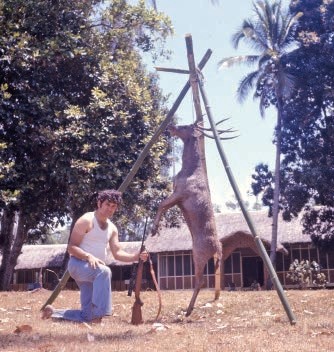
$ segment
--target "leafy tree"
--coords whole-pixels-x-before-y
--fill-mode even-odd
[[[296,171],[286,166],[283,161],[280,174],[280,209],[282,213],[283,220],[290,221],[293,216],[297,216],[305,204],[308,198],[308,191],[305,184],[300,183],[296,184]],[[274,180],[272,172],[269,170],[268,165],[262,164],[258,164],[255,169],[256,173],[252,175],[253,180],[252,185],[253,192],[257,197],[260,193],[262,196],[262,204],[269,207],[269,215],[272,216],[274,185]]]
[[[295,35],[300,44],[298,48],[289,55],[290,69],[296,78],[296,93],[286,106],[286,113],[294,119],[288,119],[285,123],[282,135],[283,140],[282,149],[284,156],[282,163],[286,172],[284,178],[283,195],[286,200],[285,212],[287,217],[295,216],[306,206],[304,216],[304,233],[310,235],[315,244],[321,248],[334,247],[334,233],[330,225],[332,218],[334,203],[334,199],[332,190],[334,186],[334,169],[333,148],[334,122],[333,118],[334,108],[334,67],[333,26],[334,6],[333,2],[303,0],[296,2],[291,2],[290,8],[293,14],[302,11],[304,15],[297,24]]]
[[[242,40],[259,54],[237,56],[222,59],[219,63],[220,67],[229,67],[236,64],[246,63],[251,64],[257,62],[258,66],[256,70],[251,72],[244,77],[240,83],[237,93],[240,102],[243,102],[250,90],[255,89],[254,98],[259,99],[259,106],[262,117],[264,115],[265,109],[272,105],[277,109],[277,120],[275,132],[276,155],[274,179],[274,195],[272,207],[273,220],[271,250],[270,259],[275,265],[276,257],[278,222],[280,183],[281,132],[284,115],[284,108],[285,102],[291,93],[293,86],[293,78],[284,64],[283,58],[289,50],[294,41],[293,32],[294,27],[301,13],[292,16],[281,9],[281,1],[275,1],[271,3],[267,0],[254,2],[254,10],[255,14],[254,18],[244,20],[242,26],[234,35],[232,39],[235,49]]]
[[[334,230],[333,226],[334,216],[334,212],[333,207],[329,207],[323,206],[324,207],[316,208],[308,207],[303,219],[304,233],[309,234],[313,242],[316,246],[322,250],[326,251],[334,249],[334,243],[333,238]]]
[[[143,1],[132,7],[124,0],[107,1],[87,0],[76,2],[67,0],[52,2],[45,0],[12,0],[0,2],[1,24],[0,50],[1,54],[0,69],[0,195],[2,212],[0,242],[3,258],[0,270],[0,289],[7,289],[18,255],[30,229],[40,229],[54,224],[54,218],[62,220],[69,216],[74,220],[84,211],[91,208],[90,199],[91,192],[105,188],[117,188],[131,167],[153,130],[160,124],[164,114],[164,100],[157,85],[157,77],[147,73],[141,61],[140,52],[150,52],[154,58],[166,54],[163,49],[164,40],[171,32],[169,19],[159,13],[146,9]],[[120,221],[139,218],[151,202],[167,185],[166,179],[160,176],[160,172],[167,164],[168,139],[165,135],[152,149],[143,166],[124,198],[125,206],[119,214]]]
[[[262,201],[263,205],[268,206],[269,210],[269,215],[272,216],[273,200],[273,192],[274,178],[272,173],[269,169],[268,165],[261,163],[255,167],[255,173],[251,175],[253,180],[251,185],[254,195],[258,197],[261,193],[262,197]]]

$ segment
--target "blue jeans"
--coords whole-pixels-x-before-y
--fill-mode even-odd
[[[85,261],[80,260],[72,256],[69,261],[68,268],[69,273],[76,282],[80,290],[81,310],[61,310],[57,309],[52,315],[52,318],[64,319],[79,322],[88,322],[96,318],[102,317],[106,315],[111,315],[111,271],[109,267],[100,264],[96,269],[93,268]]]

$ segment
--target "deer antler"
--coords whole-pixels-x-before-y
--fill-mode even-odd
[[[207,134],[206,131],[211,132],[212,132],[212,129],[210,128],[205,128],[201,126],[198,124],[196,124],[196,129],[197,129],[205,136],[209,138],[214,139],[214,136]],[[238,131],[231,129],[233,128],[228,128],[230,129],[221,129],[217,130],[218,134],[220,135],[224,133],[233,133]],[[227,140],[236,138],[239,136],[234,136],[232,137],[221,137],[218,139],[223,140]],[[216,123],[216,126],[230,119],[228,118],[224,119],[222,119],[222,120]]]

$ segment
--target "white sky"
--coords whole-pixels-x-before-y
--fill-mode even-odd
[[[237,130],[238,138],[233,140],[223,141],[222,144],[232,171],[244,200],[247,198],[247,191],[251,189],[250,184],[255,165],[261,162],[268,163],[271,167],[274,163],[274,146],[272,142],[276,116],[276,111],[272,109],[266,113],[265,119],[261,118],[258,106],[258,101],[253,101],[252,92],[242,106],[237,102],[236,93],[238,83],[245,74],[252,71],[255,67],[239,66],[218,71],[217,62],[223,58],[236,55],[252,53],[250,48],[246,47],[234,50],[231,44],[231,35],[241,26],[243,19],[253,16],[252,4],[251,0],[221,0],[219,5],[212,5],[210,0],[157,0],[158,11],[164,12],[171,17],[176,34],[168,40],[166,48],[173,50],[171,61],[159,62],[158,66],[188,69],[188,65],[185,41],[185,35],[189,32],[192,36],[196,64],[209,48],[214,52],[203,71],[205,79],[205,88],[215,122],[227,117],[231,119],[225,123],[225,127],[232,127]],[[206,139],[206,156],[209,180],[213,203],[217,204],[223,209],[226,201],[234,199],[234,194],[228,180],[216,146],[214,140]],[[160,72],[160,86],[166,94],[171,94],[168,106],[171,107],[186,81],[188,76],[179,74]],[[194,122],[195,114],[191,100],[190,90],[176,113],[180,118],[180,125]],[[283,4],[289,2],[285,0]]]

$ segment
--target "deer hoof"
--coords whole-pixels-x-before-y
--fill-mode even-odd
[[[185,315],[186,317],[190,316],[193,310],[193,308],[188,308]]]

